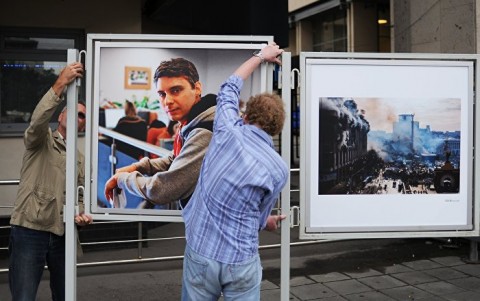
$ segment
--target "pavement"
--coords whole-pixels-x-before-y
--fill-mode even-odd
[[[421,300],[425,301],[452,300],[460,301],[473,300],[480,301],[480,266],[472,256],[472,242],[466,239],[444,239],[411,238],[407,239],[387,239],[320,241],[304,245],[295,245],[290,248],[290,300],[317,300],[328,301],[351,300]],[[185,243],[181,236],[181,228],[177,225],[168,225],[153,231],[170,236],[179,235],[179,239],[156,242],[150,242],[139,251],[136,247],[129,247],[118,250],[86,250],[85,255],[78,260],[77,279],[77,300],[146,300],[180,300],[182,267],[181,253]],[[273,247],[260,250],[263,268],[263,276],[261,300],[280,300],[280,249]],[[10,301],[8,289],[8,273],[0,273],[0,301]],[[46,271],[40,286],[37,300],[51,300],[48,284],[48,271]],[[261,245],[270,245],[280,241],[280,233],[266,233],[261,236]],[[292,230],[292,244],[298,242],[298,228]],[[0,258],[0,269],[5,266],[7,258]],[[126,260],[121,264],[110,264],[111,260]]]

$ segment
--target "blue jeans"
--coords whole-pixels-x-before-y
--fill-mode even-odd
[[[244,262],[237,264],[226,264],[210,259],[204,257],[194,252],[187,246],[185,252],[183,267],[182,294],[182,301],[189,301],[218,300],[222,292],[225,301],[230,300],[253,301],[260,300],[260,291],[262,276],[262,269],[259,254]]]
[[[10,234],[9,249],[9,283],[13,301],[28,301],[35,300],[38,287],[41,280],[45,264],[47,264],[50,274],[50,286],[52,294],[52,300],[57,301],[61,301],[65,300],[65,237],[56,235],[49,232],[34,230],[18,226],[12,225]]]

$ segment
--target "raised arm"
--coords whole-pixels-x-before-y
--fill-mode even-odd
[[[273,42],[263,48],[257,55],[253,56],[242,64],[233,74],[240,76],[244,80],[246,80],[262,62],[270,62],[274,63],[281,64],[281,60],[277,57],[282,54],[283,50],[277,45]]]
[[[75,78],[83,76],[83,65],[80,63],[72,63],[64,68],[51,88],[42,98],[36,107],[32,115],[31,122],[24,135],[24,142],[27,149],[35,148],[36,147],[43,142],[48,132],[49,126],[49,122],[56,109],[62,102],[62,94],[67,85],[72,82]]]

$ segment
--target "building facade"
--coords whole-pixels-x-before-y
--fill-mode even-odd
[[[290,27],[289,42],[289,49],[295,55],[302,51],[336,51],[359,52],[395,52],[418,53],[456,53],[467,54],[478,53],[479,45],[478,33],[479,7],[478,1],[470,0],[411,0],[407,1],[399,0],[289,0],[289,23]]]

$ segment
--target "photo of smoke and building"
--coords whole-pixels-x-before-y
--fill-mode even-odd
[[[459,193],[460,139],[460,99],[426,99],[422,100],[400,99],[324,97],[319,99],[319,194],[416,194]]]

